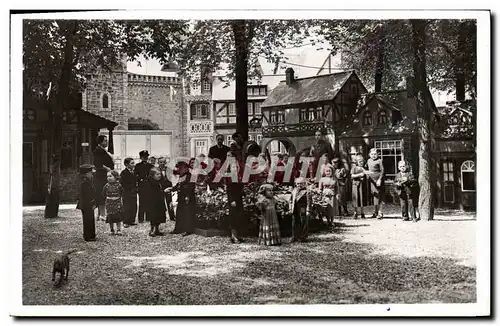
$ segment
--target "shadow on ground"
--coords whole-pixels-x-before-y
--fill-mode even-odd
[[[147,236],[149,226],[145,224],[126,229],[124,237],[108,236],[106,224],[97,223],[98,242],[86,243],[82,240],[80,215],[73,211],[63,211],[59,219],[47,220],[32,212],[23,217],[23,305],[155,305],[292,304],[407,303],[443,302],[447,303],[474,302],[476,295],[475,268],[459,265],[456,260],[433,257],[421,257],[411,258],[377,253],[375,245],[343,241],[345,234],[369,228],[369,224],[352,225],[348,221],[337,223],[333,233],[323,231],[312,235],[309,242],[288,244],[289,239],[280,247],[259,246],[255,237],[240,245],[231,245],[227,238],[171,235],[153,238]],[[80,251],[71,256],[71,269],[68,280],[59,288],[53,288],[50,272],[56,252],[77,247]],[[173,228],[173,223],[167,222],[167,231]]]

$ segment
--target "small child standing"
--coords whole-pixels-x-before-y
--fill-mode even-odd
[[[352,185],[352,198],[353,204],[355,211],[354,215],[354,219],[361,217],[363,220],[365,217],[363,210],[363,198],[365,175],[365,170],[363,169],[364,161],[363,157],[360,155],[358,155],[355,160],[356,165],[352,167],[351,173]],[[359,214],[357,213],[359,209]]]
[[[260,221],[259,234],[259,244],[263,244],[267,246],[274,245],[281,245],[280,232],[280,228],[277,214],[276,209],[276,201],[273,194],[273,186],[269,184],[265,184],[260,187],[259,192],[259,198],[257,204],[262,213]]]
[[[417,200],[416,195],[418,192],[418,185],[416,180],[409,168],[409,164],[405,160],[401,160],[398,164],[399,171],[396,175],[395,181],[396,189],[400,198],[400,202],[402,211],[402,215],[403,221],[409,221],[408,210],[414,223],[418,221],[416,212],[417,210]]]
[[[312,196],[308,188],[307,179],[300,177],[295,179],[295,187],[292,192],[292,196],[290,204],[290,210],[293,214],[292,223],[292,242],[298,241],[303,242],[307,241],[308,231],[308,222],[311,209],[312,200]]]
[[[95,221],[94,212],[96,205],[95,197],[96,191],[92,181],[93,178],[94,166],[89,164],[84,164],[79,167],[80,179],[81,177],[79,188],[79,196],[76,208],[81,210],[82,214],[83,222],[83,235],[85,241],[96,241],[95,225]]]
[[[165,189],[161,181],[162,174],[158,168],[152,168],[150,171],[150,177],[148,182],[147,195],[147,204],[146,215],[147,219],[150,223],[150,230],[149,235],[153,237],[156,236],[162,236],[163,234],[159,229],[159,225],[166,222],[166,212]]]
[[[377,150],[374,148],[372,148],[369,153],[370,157],[367,162],[368,172],[370,173],[367,173],[374,205],[374,212],[372,218],[382,219],[383,215],[380,210],[380,206],[383,202],[383,195],[384,191],[383,187],[384,175],[384,170],[383,163],[381,158],[379,158]]]
[[[117,171],[112,170],[107,173],[107,177],[108,183],[104,186],[102,194],[105,199],[105,203],[107,215],[107,219],[106,221],[110,226],[110,231],[111,235],[122,235],[121,230],[121,224],[123,220],[123,196],[124,192],[123,188],[119,182],[120,177]],[[116,234],[114,227],[116,224]]]
[[[347,198],[346,192],[347,184],[348,172],[341,162],[340,158],[336,158],[332,160],[335,171],[335,176],[338,182],[339,188],[339,192],[338,209],[339,215],[342,215],[342,207],[344,211],[344,217],[349,215],[347,208]]]
[[[335,178],[334,173],[333,166],[329,165],[324,166],[323,175],[319,182],[319,189],[323,192],[323,196],[327,197],[328,203],[327,208],[327,219],[328,225],[331,229],[333,226],[333,221],[334,217],[338,215],[338,201],[339,197],[338,188],[339,188],[337,179]]]

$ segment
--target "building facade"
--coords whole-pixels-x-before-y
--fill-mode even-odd
[[[236,130],[235,82],[227,83],[214,74],[207,74],[201,78],[200,85],[190,86],[184,97],[185,109],[187,117],[187,134],[188,154],[192,157],[202,154],[207,155],[210,147],[214,145],[216,136],[220,134],[224,136],[224,143],[229,146],[232,141],[232,135]],[[263,75],[257,80],[251,80],[247,86],[248,95],[249,139],[258,143],[262,142],[262,132],[260,127],[261,119],[261,105],[269,93],[284,76],[280,75]],[[276,147],[274,151],[279,152],[280,148]]]
[[[77,178],[79,165],[92,162],[92,149],[96,146],[95,142],[100,130],[105,131],[107,136],[111,136],[117,123],[81,109],[81,96],[75,96],[70,102],[69,106],[63,111],[62,120],[62,131],[60,197],[61,202],[73,202],[77,200],[78,186]],[[44,99],[29,96],[25,96],[23,100],[23,204],[39,204],[44,202],[46,198],[50,175],[50,127],[50,112]]]
[[[321,130],[337,155],[350,164],[355,156],[361,154],[367,159],[370,148],[376,148],[383,161],[386,177],[386,198],[388,202],[397,202],[397,196],[393,181],[397,172],[398,162],[403,159],[409,161],[415,174],[418,175],[418,152],[420,141],[416,123],[417,119],[416,95],[411,85],[405,89],[378,93],[369,93],[353,71],[348,71],[305,78],[295,78],[293,69],[289,69],[285,81],[274,89],[262,105],[263,122],[262,126],[264,139],[262,144],[265,149],[271,141],[281,141],[291,153],[301,150],[307,150],[314,142],[314,135],[317,130]],[[464,103],[453,109],[439,110],[435,105],[429,90],[427,95],[432,111],[432,161],[435,166],[437,187],[434,196],[437,206],[467,209],[475,209],[475,143],[474,132],[466,129],[474,127],[472,109],[463,108]]]
[[[89,112],[97,114],[118,123],[116,130],[113,134],[115,168],[119,170],[124,169],[123,161],[127,156],[138,160],[140,150],[148,150],[151,156],[185,156],[188,150],[186,143],[186,118],[182,109],[184,100],[181,78],[163,75],[159,70],[156,75],[145,75],[129,73],[124,63],[121,68],[111,72],[96,72],[90,79],[83,97],[83,109]]]
[[[217,71],[213,73],[201,74],[199,85],[188,85],[184,98],[185,108],[187,115],[187,134],[188,154],[193,157],[202,153],[206,155],[209,148],[215,144],[215,137],[219,134],[224,135],[224,142],[228,147],[232,141],[231,136],[236,130],[235,82],[231,81],[227,82],[225,78],[225,71]],[[262,125],[263,120],[262,111],[262,105],[272,90],[285,80],[284,66],[292,64],[296,65],[299,76],[306,77],[327,74],[338,68],[341,64],[341,54],[334,55],[330,52],[313,49],[306,49],[298,52],[290,50],[285,51],[285,55],[291,62],[285,62],[281,65],[269,64],[263,60],[259,60],[260,78],[249,79],[247,87],[249,130],[249,140],[262,145],[264,139]],[[283,153],[289,152],[286,146],[278,139],[265,144],[270,154]]]

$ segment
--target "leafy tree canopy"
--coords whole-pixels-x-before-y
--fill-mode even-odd
[[[190,22],[188,31],[182,35],[181,49],[176,50],[174,56],[181,69],[183,76],[194,83],[199,83],[201,66],[211,72],[224,71],[226,81],[235,79],[236,52],[234,32],[231,20],[199,20]],[[300,46],[306,38],[311,37],[310,27],[313,21],[303,20],[245,20],[246,33],[244,42],[248,44],[248,78],[259,77],[261,73],[258,62],[259,58],[265,59],[269,62],[275,63],[284,56],[283,49],[292,46]],[[166,63],[172,59],[172,52],[164,50],[169,44],[160,42],[169,31],[159,27],[152,36],[153,40],[150,47],[146,47],[146,52],[152,56],[159,58],[162,63]]]
[[[408,20],[322,20],[319,25],[319,35],[323,36],[332,46],[332,50],[342,52],[343,65],[347,68],[355,69],[368,87],[373,89],[377,58],[379,51],[384,50],[383,77],[383,88],[387,90],[397,88],[403,77],[411,75],[413,62],[411,25]],[[453,91],[455,86],[455,80],[457,69],[456,59],[460,55],[459,46],[459,36],[462,32],[464,47],[462,51],[465,55],[463,71],[465,78],[466,90],[475,95],[476,89],[476,20],[428,20],[426,28],[426,48],[428,85],[433,88],[444,91]]]
[[[179,44],[183,39],[188,26],[186,21],[146,21],[128,20],[124,21],[102,20],[78,20],[76,32],[73,41],[74,60],[72,66],[70,86],[71,91],[78,92],[84,89],[87,78],[100,69],[111,71],[123,63],[124,55],[133,60],[137,58],[147,49],[147,58],[156,57],[164,58],[169,54],[180,48]],[[50,83],[52,85],[51,92],[57,93],[58,83],[62,73],[64,57],[64,48],[69,31],[69,25],[75,21],[67,20],[25,20],[23,28],[23,73],[24,91],[36,96],[45,96]],[[157,36],[160,31],[162,38]]]

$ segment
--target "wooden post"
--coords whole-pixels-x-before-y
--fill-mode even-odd
[[[109,133],[108,140],[108,152],[112,154],[114,154],[114,150],[113,135],[113,129],[115,128],[108,128]]]

